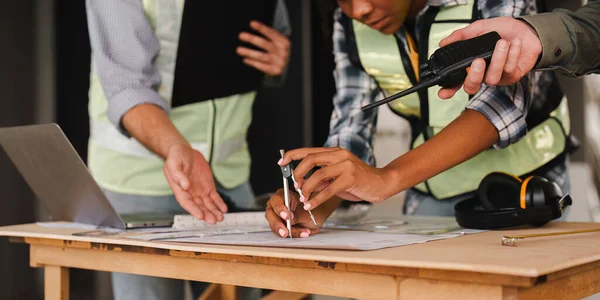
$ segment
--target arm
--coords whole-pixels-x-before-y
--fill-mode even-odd
[[[141,1],[87,0],[86,6],[92,51],[92,59],[94,63],[108,102],[107,114],[109,119],[122,133],[133,137],[149,149],[163,158],[167,157],[168,148],[175,144],[186,144],[185,140],[172,124],[168,118],[170,107],[154,88],[160,84],[160,76],[152,63],[159,50],[159,43],[143,11]]]
[[[281,164],[302,159],[294,173],[304,193],[308,194],[313,191],[320,190],[319,194],[309,201],[301,198],[300,202],[307,202],[304,208],[309,209],[317,207],[334,195],[347,199],[361,199],[372,202],[382,201],[473,157],[491,146],[502,148],[518,141],[526,134],[526,116],[530,107],[529,76],[513,86],[503,86],[487,87],[472,98],[462,114],[433,138],[420,146],[399,157],[383,168],[374,168],[367,165],[351,153],[342,149],[298,149],[287,152]],[[498,6],[498,1],[491,2],[479,1],[487,9],[482,11],[486,17],[492,12],[513,13]],[[305,181],[301,178],[315,166],[324,166]]]
[[[93,61],[108,102],[107,115],[111,122],[124,134],[132,137],[165,160],[164,171],[167,180],[181,206],[197,218],[212,223],[223,219],[222,213],[226,212],[227,208],[217,192],[210,168],[202,155],[191,148],[169,119],[168,114],[170,108],[165,100],[161,98],[155,89],[160,84],[160,76],[152,63],[159,50],[159,43],[144,13],[141,0],[87,0],[86,5]]]
[[[541,42],[543,48],[539,63],[535,65],[536,69],[548,68],[573,77],[600,72],[600,0],[590,0],[586,5],[574,12],[564,9],[557,9],[550,13],[520,17],[519,19],[524,21],[534,28]],[[560,48],[560,54],[555,50]]]
[[[499,137],[497,130],[484,115],[474,110],[469,109],[464,112],[455,120],[436,135],[423,144],[389,163],[384,169],[391,178],[393,188],[381,197],[385,199],[416,185],[475,156],[488,148],[498,141]]]
[[[286,164],[293,160],[303,160],[294,171],[295,178],[301,178],[311,169],[315,166],[324,166],[306,180],[297,180],[302,191],[307,195],[313,192],[319,192],[311,200],[300,197],[304,210],[311,210],[319,207],[330,200],[338,197],[351,200],[365,200],[371,202],[379,202],[418,184],[473,157],[498,142],[500,138],[496,127],[481,113],[472,109],[468,109],[436,135],[420,146],[395,159],[383,168],[372,168],[345,149],[319,149],[309,148],[297,149],[286,152],[281,164]]]
[[[560,73],[573,77],[587,74],[600,72],[600,4],[600,0],[591,0],[587,5],[574,12],[560,9],[553,12],[535,15],[521,16],[516,19],[512,16],[499,17],[476,21],[463,29],[457,30],[439,43],[441,47],[457,41],[468,39],[496,30],[501,36],[504,49],[496,48],[492,61],[487,69],[483,60],[475,60],[464,83],[464,90],[469,94],[475,94],[484,82],[489,85],[506,85],[515,83],[532,70],[553,69]],[[440,98],[445,99],[451,98],[459,87],[442,89],[439,94]]]

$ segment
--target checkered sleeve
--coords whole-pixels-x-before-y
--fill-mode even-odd
[[[467,108],[477,111],[484,115],[498,131],[499,138],[494,147],[499,148],[504,148],[516,142],[526,135],[527,131],[526,116],[526,110],[528,99],[526,92],[528,89],[524,88],[522,83],[518,83],[512,86],[483,86],[480,90],[468,103]]]
[[[361,69],[352,64],[348,55],[344,29],[340,21],[342,12],[337,8],[334,18],[333,48],[335,63],[334,77],[336,86],[336,93],[333,99],[334,108],[332,114],[330,124],[330,133],[325,143],[325,147],[338,147],[346,149],[370,165],[375,165],[375,160],[372,145],[375,128],[377,110],[372,110],[368,112],[362,112],[361,107],[373,101],[378,93],[377,85],[372,78]]]
[[[484,84],[480,90],[468,103],[467,108],[475,110],[483,114],[494,126],[498,131],[499,139],[493,147],[500,148],[504,148],[518,141],[527,134],[527,128],[526,117],[531,106],[532,89],[529,87],[534,87],[538,84],[537,77],[529,73],[517,83],[511,86],[488,86]],[[478,0],[478,6],[481,18],[490,18],[504,16],[517,17],[521,15],[525,15],[534,14],[537,9],[535,0],[513,0],[509,1],[485,0]]]

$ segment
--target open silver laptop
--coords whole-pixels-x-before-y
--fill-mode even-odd
[[[5,151],[42,204],[54,219],[122,229],[145,227],[163,227],[172,225],[174,214],[153,214],[119,215],[112,206],[63,132],[56,123],[25,126],[0,128],[0,145]]]

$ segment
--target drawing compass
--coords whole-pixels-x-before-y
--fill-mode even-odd
[[[293,170],[291,163],[280,167],[283,177],[284,193],[284,197],[285,205],[291,213],[290,205],[289,186],[289,178],[291,178],[296,187],[297,186],[297,182],[294,177]],[[315,217],[309,209],[308,212],[313,223],[318,227]],[[290,235],[291,239],[291,222],[288,217],[287,224]],[[282,158],[284,157],[285,151],[281,148],[280,153]],[[296,191],[301,195],[303,195],[301,188],[297,188]]]

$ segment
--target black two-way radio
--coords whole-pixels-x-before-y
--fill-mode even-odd
[[[419,67],[421,82],[410,88],[388,97],[362,107],[363,112],[418,91],[424,89],[437,85],[446,88],[454,87],[462,83],[467,76],[469,67],[475,59],[481,58],[485,60],[487,65],[489,65],[496,44],[501,38],[497,32],[492,32],[467,40],[459,41],[437,49],[431,56],[427,63],[423,64]]]

